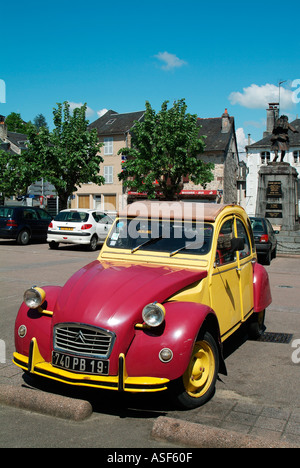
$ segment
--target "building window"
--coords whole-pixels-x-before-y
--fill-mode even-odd
[[[300,151],[294,151],[293,154],[294,159],[294,163],[299,163],[300,161]]]
[[[113,166],[104,166],[104,172],[105,184],[112,184],[113,182]]]
[[[265,164],[269,162],[270,162],[270,152],[266,151],[267,152],[262,152],[261,155],[261,164]]]
[[[111,137],[106,137],[108,138],[104,138],[104,155],[112,155],[113,153],[113,138]]]

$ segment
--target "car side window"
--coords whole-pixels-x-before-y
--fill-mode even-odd
[[[242,238],[243,238],[244,242],[244,249],[239,252],[239,255],[240,259],[244,258],[250,255],[250,243],[248,235],[245,227],[241,220],[237,219],[236,221],[237,225],[237,237]]]
[[[51,216],[45,211],[41,209],[38,208],[37,211],[39,215],[40,218],[44,220],[51,220]]]
[[[268,230],[271,235],[274,234],[273,226],[272,225],[267,218],[266,221]]]
[[[225,221],[222,226],[218,237],[217,244],[217,248],[215,262],[217,266],[221,266],[235,261],[236,259],[236,252],[232,252],[231,241],[234,236],[234,224],[233,219],[228,219],[230,220]]]
[[[94,212],[92,212],[92,216],[97,223],[101,220],[101,218],[98,213]]]
[[[111,220],[109,216],[104,213],[96,213],[97,217],[98,217],[98,221],[96,222],[99,222],[101,224],[107,224],[111,223]]]
[[[26,221],[33,220],[38,220],[38,216],[36,211],[32,209],[28,208],[23,211],[23,219],[28,220]]]

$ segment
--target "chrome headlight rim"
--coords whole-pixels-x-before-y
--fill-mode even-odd
[[[23,299],[28,308],[35,309],[41,306],[45,300],[46,293],[43,289],[35,286],[34,286],[29,289],[27,289],[24,293]]]
[[[155,302],[147,304],[143,309],[142,314],[142,315],[144,323],[149,327],[154,328],[158,327],[164,322],[165,318],[165,308],[162,304]]]

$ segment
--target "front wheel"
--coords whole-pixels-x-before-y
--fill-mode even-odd
[[[217,379],[219,366],[219,355],[217,346],[215,340],[209,332],[205,332],[203,336],[199,337],[194,346],[188,367],[183,376],[173,383],[173,396],[177,404],[181,407],[186,409],[190,409],[198,407],[204,404],[213,396]]]

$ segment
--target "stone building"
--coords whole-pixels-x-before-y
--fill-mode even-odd
[[[205,135],[205,151],[199,156],[203,161],[214,163],[214,180],[205,187],[205,191],[202,186],[197,186],[185,180],[183,189],[181,193],[183,198],[188,198],[202,200],[207,200],[219,203],[238,203],[243,205],[244,195],[242,190],[244,178],[239,166],[239,159],[235,128],[234,118],[229,115],[227,109],[220,118],[198,118],[199,130],[199,135]]]
[[[90,129],[96,128],[100,142],[104,144],[101,149],[101,154],[104,160],[100,167],[100,173],[105,179],[105,184],[100,186],[93,183],[86,184],[82,184],[74,195],[72,202],[72,208],[96,208],[108,211],[115,211],[124,208],[127,202],[127,197],[124,193],[122,183],[119,181],[118,176],[122,169],[122,156],[117,153],[122,148],[131,146],[131,130],[134,126],[134,122],[143,119],[144,111],[120,114],[110,109],[101,117],[89,125]]]

